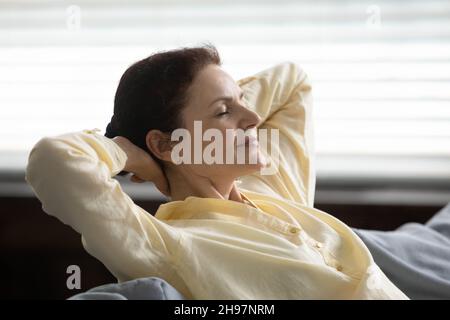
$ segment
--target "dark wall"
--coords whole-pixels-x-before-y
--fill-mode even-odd
[[[87,253],[82,248],[80,235],[67,226],[42,211],[41,203],[35,198],[0,198],[0,271],[3,277],[0,283],[0,298],[27,299],[63,299],[96,286],[117,281],[100,262]],[[392,230],[406,222],[425,222],[441,208],[431,206],[423,207],[354,205],[322,205],[318,203],[316,207],[329,213],[353,227],[383,230]],[[81,270],[81,290],[68,290],[66,286],[67,275],[66,270],[69,265],[78,265]],[[150,212],[155,212],[160,204],[156,202],[135,201],[138,205]]]

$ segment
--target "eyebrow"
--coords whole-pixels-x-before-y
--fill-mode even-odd
[[[211,102],[208,107],[212,106],[215,103],[222,100],[225,101],[229,102],[233,101],[233,97],[229,96],[222,96],[218,97]],[[240,99],[242,99],[244,95],[244,91],[241,91],[240,94]]]

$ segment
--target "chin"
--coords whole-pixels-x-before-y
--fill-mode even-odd
[[[239,176],[242,176],[252,174],[260,171],[264,166],[262,163],[259,163],[255,164],[251,164],[239,165],[239,169],[238,167],[237,170],[239,173],[238,177]]]
[[[224,165],[219,167],[213,168],[216,173],[215,175],[223,177],[227,179],[231,178],[233,179],[237,179],[240,177],[252,174],[258,172],[264,166],[257,164],[241,164],[239,165],[236,164],[232,165]]]
[[[218,166],[214,168],[215,172],[220,172],[220,176],[233,177],[237,178],[239,177],[256,173],[258,172],[266,166],[266,158],[258,149],[257,159],[256,163],[244,163],[239,164],[236,158],[234,160],[234,164],[223,164]],[[249,161],[247,157],[246,159],[247,162]]]

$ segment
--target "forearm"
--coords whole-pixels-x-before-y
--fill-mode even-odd
[[[117,144],[124,152],[127,155],[125,165],[123,169],[119,174],[120,175],[124,175],[128,173],[133,172],[135,166],[135,160],[130,149],[129,142],[127,139],[121,136],[117,136],[111,139],[111,140]]]

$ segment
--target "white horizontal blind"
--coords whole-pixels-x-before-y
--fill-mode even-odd
[[[325,179],[397,179],[450,182],[450,1],[441,0],[321,1],[254,0],[232,1],[183,0],[161,1],[0,1],[0,170],[23,170],[28,150],[42,136],[96,127],[104,130],[112,114],[114,93],[120,76],[131,63],[156,51],[197,44],[209,41],[217,46],[224,61],[224,67],[237,79],[282,61],[292,60],[305,68],[313,83],[317,165],[318,177]]]

